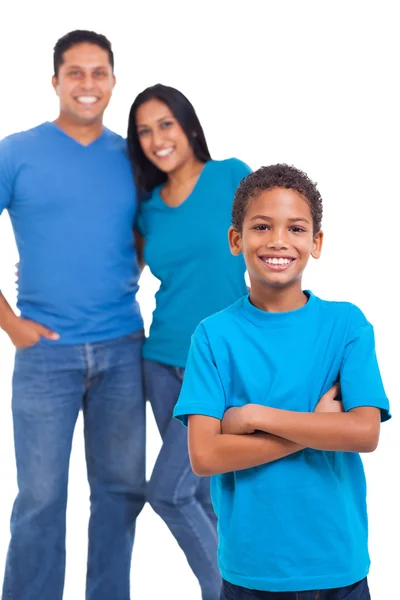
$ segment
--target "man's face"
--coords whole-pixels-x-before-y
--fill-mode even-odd
[[[92,43],[80,43],[65,51],[63,55],[64,62],[59,68],[58,75],[53,77],[53,86],[60,100],[60,116],[75,124],[88,125],[101,121],[105,110],[109,103],[115,83],[115,80],[107,51]]]

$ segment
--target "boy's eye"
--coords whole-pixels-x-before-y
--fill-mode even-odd
[[[254,226],[253,230],[264,231],[270,228],[270,226],[266,224],[261,224]]]
[[[305,231],[304,228],[296,226],[292,227],[291,226],[291,231],[295,232],[296,233],[304,232]]]

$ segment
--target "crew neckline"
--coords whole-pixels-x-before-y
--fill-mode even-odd
[[[249,293],[244,297],[242,303],[242,309],[244,309],[244,316],[251,322],[260,327],[268,327],[272,326],[277,327],[285,327],[297,323],[307,317],[315,307],[317,299],[310,290],[304,290],[303,293],[308,299],[305,305],[295,310],[282,312],[269,312],[258,308],[251,303]]]

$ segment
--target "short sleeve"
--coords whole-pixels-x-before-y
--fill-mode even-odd
[[[13,192],[14,178],[13,170],[11,164],[10,148],[9,139],[6,138],[0,142],[0,214],[10,206]]]
[[[238,159],[234,158],[232,159],[233,171],[235,190],[239,186],[240,182],[252,172],[252,169],[245,163]]]
[[[201,324],[193,335],[189,353],[182,386],[179,398],[174,410],[174,417],[179,420],[187,427],[188,415],[195,414],[213,417],[222,420],[226,407],[225,395],[216,364],[215,363],[209,343]]]
[[[360,324],[350,337],[345,349],[340,370],[340,381],[343,404],[346,411],[362,406],[369,406],[381,409],[381,420],[385,421],[391,418],[388,399],[385,392],[376,356],[374,332],[372,325],[364,318],[364,323]]]

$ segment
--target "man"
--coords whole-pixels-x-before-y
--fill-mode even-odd
[[[115,83],[112,47],[104,36],[88,31],[73,31],[59,40],[54,49],[54,74],[52,82],[61,106],[58,119],[0,141],[0,211],[8,209],[14,230],[19,254],[19,278],[18,317],[0,292],[0,324],[16,347],[13,387],[13,420],[19,492],[13,509],[3,597],[18,600],[58,600],[62,598],[65,566],[65,529],[69,459],[74,429],[79,412],[83,409],[87,468],[91,494],[87,587],[86,600],[128,600],[130,565],[136,519],[143,506],[145,487],[145,415],[140,366],[143,323],[135,297],[139,275],[132,235],[137,200],[123,138],[103,127],[103,114],[110,100]]]

